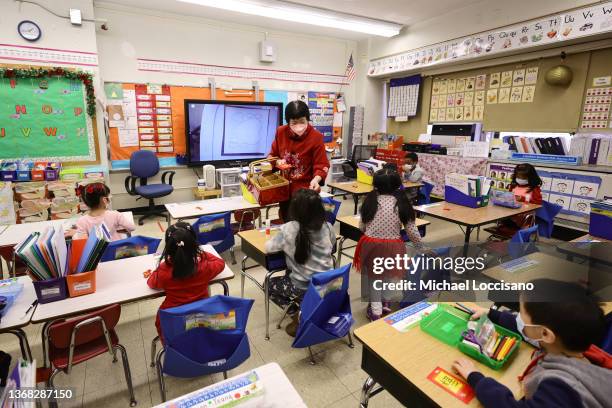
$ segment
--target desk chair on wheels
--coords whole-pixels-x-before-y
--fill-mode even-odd
[[[164,171],[161,176],[162,183],[152,184],[148,184],[148,179],[158,174],[160,169],[158,158],[153,152],[145,150],[140,150],[133,153],[130,158],[130,174],[125,180],[125,188],[129,195],[140,196],[136,199],[144,198],[148,200],[149,204],[143,215],[138,220],[138,225],[143,225],[145,219],[155,216],[164,216],[169,222],[169,217],[165,210],[158,210],[155,206],[154,199],[170,195],[173,191],[172,183],[175,171]],[[139,185],[135,185],[138,179]]]

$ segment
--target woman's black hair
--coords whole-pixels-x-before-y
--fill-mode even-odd
[[[80,194],[84,202],[90,209],[94,209],[99,208],[102,202],[102,198],[110,196],[110,190],[108,186],[101,182],[97,182],[81,186]]]
[[[310,255],[311,251],[311,234],[320,230],[326,221],[326,216],[324,206],[318,193],[313,190],[307,189],[300,189],[292,197],[289,209],[290,220],[295,221],[299,224],[299,228],[296,239],[294,259],[299,264],[304,264]]]
[[[165,238],[165,247],[161,258],[168,264],[172,266],[172,276],[176,279],[182,279],[190,277],[195,273],[201,252],[199,246],[195,232],[190,224],[183,222],[178,222],[166,229]]]
[[[393,195],[396,199],[396,206],[400,220],[404,226],[410,221],[414,221],[416,217],[414,210],[404,191],[399,189],[402,185],[402,181],[398,172],[389,168],[383,168],[375,173],[373,179],[373,185],[374,189],[368,193],[360,209],[361,219],[364,224],[373,220],[378,209],[378,195]]]
[[[296,100],[288,103],[285,108],[285,119],[287,124],[293,119],[299,119],[305,117],[310,122],[310,114],[308,105],[304,102],[300,100]]]
[[[554,332],[565,348],[575,352],[582,352],[587,350],[591,344],[600,345],[606,333],[606,319],[596,297],[586,288],[575,283],[546,279],[537,279],[529,282],[533,284],[533,290],[522,292],[520,298],[525,312],[530,316],[532,324],[545,326]]]
[[[534,166],[528,163],[523,163],[515,166],[513,173],[509,190],[511,191],[519,185],[516,181],[516,177],[517,173],[526,173],[527,175],[529,191],[533,189],[542,185],[542,181],[537,172]]]

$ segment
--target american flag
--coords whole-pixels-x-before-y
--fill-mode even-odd
[[[350,82],[354,80],[356,73],[352,54],[351,54],[349,59],[347,65],[345,73],[345,78]]]

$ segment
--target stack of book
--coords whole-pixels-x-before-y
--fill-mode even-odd
[[[564,144],[564,140],[559,137],[537,137],[515,136],[504,136],[502,140],[510,146],[509,149],[519,153],[541,154],[562,155],[570,155],[568,147]]]
[[[582,164],[601,165],[612,166],[612,134],[576,134],[572,139],[570,151],[570,155],[582,157]]]
[[[106,225],[95,226],[90,230],[88,239],[78,240],[73,240],[68,243],[65,238],[63,226],[49,227],[41,233],[35,231],[15,247],[15,254],[26,263],[33,280],[40,281],[63,277],[69,274],[77,274],[95,269],[111,239],[110,233]]]

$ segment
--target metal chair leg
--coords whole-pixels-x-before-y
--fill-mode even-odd
[[[347,334],[348,345],[350,348],[354,348],[355,346],[353,342],[352,337],[350,330],[349,331]]]
[[[376,387],[376,382],[370,375],[365,381],[362,387],[360,404],[360,408],[368,408],[369,399],[382,391],[384,389],[380,386],[374,390],[375,385]]]
[[[342,237],[339,242],[338,245],[338,252],[336,264],[337,266],[341,265],[342,255],[343,251],[343,247],[344,241],[347,239],[344,237]]]
[[[233,265],[237,264],[234,250],[234,247],[231,247],[229,251],[230,251],[231,260]]]
[[[116,350],[118,349],[121,353],[122,362],[126,381],[128,389],[130,396],[130,406],[132,407],[136,406],[137,402],[135,398],[134,390],[132,380],[131,374],[127,352],[124,346],[120,344],[118,344],[112,347]]]
[[[270,339],[269,332],[269,311],[270,307],[269,292],[269,282],[270,274],[268,273],[265,278],[264,281],[265,308],[266,330],[266,334],[265,339],[268,340]]]
[[[309,346],[308,348],[310,360],[310,364],[313,365],[317,364],[316,363],[311,347]]]
[[[228,377],[227,371],[223,371],[223,375],[224,379],[227,379]]]
[[[166,395],[165,382],[163,376],[162,364],[161,362],[163,355],[165,352],[165,350],[161,349],[157,355],[156,360],[156,364],[158,380],[158,384],[160,389],[160,393],[162,402],[166,402]]]
[[[156,343],[160,341],[160,337],[158,336],[157,336],[152,340],[151,345],[151,358],[150,367],[155,367],[156,349]]]
[[[241,298],[244,298],[245,274],[246,272],[246,262],[248,258],[247,256],[244,256],[241,263]]]
[[[54,380],[55,376],[61,372],[61,370],[55,369],[54,369],[51,374],[47,382],[47,384],[48,388],[53,389],[54,387]],[[52,408],[57,408],[57,402],[53,396],[49,399],[49,407]]]
[[[288,312],[290,308],[293,304],[294,303],[290,303],[285,309],[281,319],[280,320],[277,324],[277,329],[280,329],[282,323],[288,314]]]

